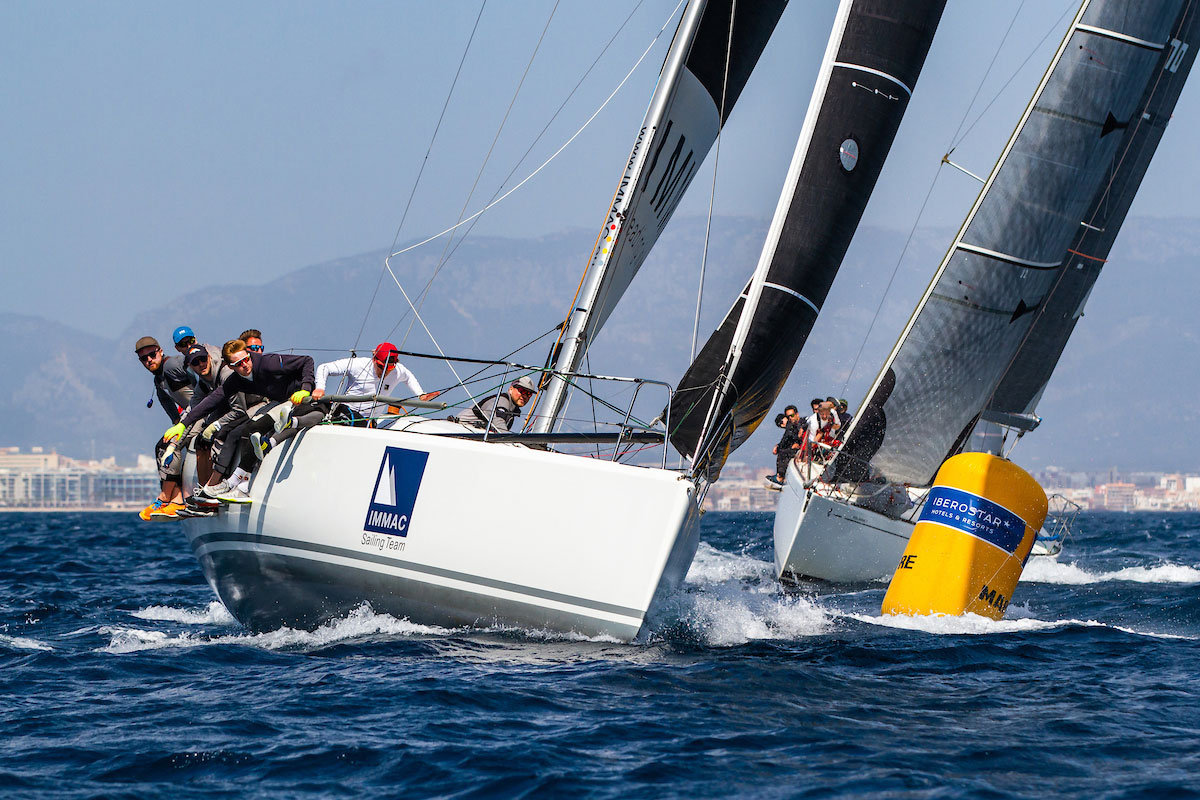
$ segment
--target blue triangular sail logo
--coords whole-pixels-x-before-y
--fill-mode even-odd
[[[403,537],[407,535],[411,523],[414,506],[428,458],[427,452],[387,446],[381,461],[364,524],[364,530],[384,534]]]

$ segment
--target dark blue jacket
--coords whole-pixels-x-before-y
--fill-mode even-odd
[[[314,361],[310,356],[272,353],[249,353],[252,366],[251,375],[248,379],[236,372],[200,402],[193,406],[182,422],[189,426],[204,418],[213,410],[226,410],[230,405],[230,399],[238,392],[260,395],[272,401],[282,401],[287,399],[295,392],[302,389],[311,392],[314,387]]]

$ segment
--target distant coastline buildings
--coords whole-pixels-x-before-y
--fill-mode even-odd
[[[87,461],[72,459],[36,446],[23,453],[18,447],[0,447],[0,510],[85,509],[139,510],[159,493],[159,480],[153,459],[148,456],[139,457],[137,467],[118,467],[113,458]]]
[[[23,453],[18,447],[0,447],[0,510],[85,509],[129,510],[142,508],[159,492],[159,481],[153,458],[141,455],[136,466],[118,466],[112,457],[101,460],[76,460],[36,446]],[[1200,511],[1200,473],[1122,472],[1115,468],[1100,472],[1071,472],[1053,466],[1033,474],[1049,495],[1060,495],[1085,509],[1119,511]],[[779,495],[764,487],[764,475],[771,468],[730,461],[723,470],[721,480],[710,488],[705,500],[705,509],[719,511],[774,511]]]
[[[1032,473],[1050,496],[1058,495],[1077,504],[1084,510],[1136,511],[1200,511],[1200,474],[1149,472],[1121,472],[1115,467],[1101,472],[1073,472],[1054,467]],[[752,466],[737,462],[728,462],[722,472],[721,480],[712,486],[705,500],[705,509],[721,511],[774,511],[779,495],[765,488],[763,479],[772,466]]]

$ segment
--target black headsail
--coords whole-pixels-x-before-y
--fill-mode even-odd
[[[733,108],[782,13],[786,0],[690,0],[670,47],[653,97],[591,256],[585,280],[561,338],[550,358],[559,373],[575,373],[592,341],[610,315],[661,234]],[[536,432],[548,432],[555,426],[566,396],[567,382],[559,377],[551,380],[539,398],[533,428]]]
[[[714,479],[730,453],[752,433],[777,397],[806,340],[853,237],[904,114],[943,10],[944,0],[912,0],[900,3],[883,0],[843,0],[781,197],[753,278],[680,382],[670,412],[672,445]]]
[[[1037,310],[1032,326],[984,412],[984,418],[1003,421],[1006,415],[1031,415],[1082,313],[1087,299],[1103,267],[1172,114],[1196,55],[1195,39],[1200,26],[1200,15],[1195,2],[1185,3],[1169,41],[1148,43],[1160,48],[1156,72],[1133,115],[1128,119],[1106,118],[1106,127],[1121,137],[1121,143],[1108,167],[1108,178],[1092,200],[1077,233],[1067,252],[1057,282]]]
[[[1132,3],[1122,0],[1090,0],[1082,5],[1049,68],[936,274],[852,423],[835,478],[856,481],[870,475],[896,483],[928,486],[942,462],[961,448],[1017,358],[1042,310],[1067,268],[1075,269],[1082,223],[1089,224],[1108,192],[1133,192],[1113,171],[1131,130],[1147,111],[1148,88],[1162,82],[1171,41],[1182,32],[1193,0],[1166,0]],[[866,460],[870,470],[857,469]]]

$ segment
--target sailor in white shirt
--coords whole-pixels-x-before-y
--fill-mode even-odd
[[[429,400],[438,395],[437,391],[426,394],[414,374],[398,362],[399,349],[388,341],[377,346],[372,357],[345,358],[321,364],[316,367],[313,399],[320,399],[326,392],[327,381],[331,378],[344,378],[344,385],[337,384],[337,393],[351,396],[376,394],[388,397],[416,397],[422,400]],[[345,404],[360,415],[374,417],[401,413],[398,408],[380,402],[366,401]]]

